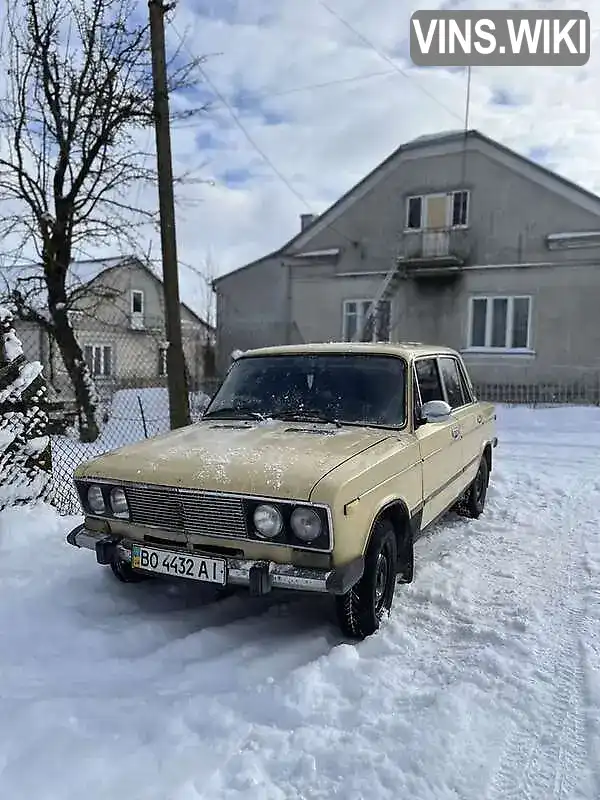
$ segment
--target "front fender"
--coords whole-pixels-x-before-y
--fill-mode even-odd
[[[310,501],[327,503],[332,511],[334,534],[333,564],[338,565],[346,563],[360,556],[364,556],[373,525],[379,514],[392,504],[401,503],[411,518],[422,506],[422,464],[418,447],[405,439],[391,439],[386,441],[387,447],[372,448],[369,455],[363,454],[342,465],[325,477],[315,488]]]

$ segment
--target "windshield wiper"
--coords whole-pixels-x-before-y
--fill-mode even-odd
[[[321,422],[330,424],[334,424],[338,428],[342,427],[342,422],[336,418],[318,411],[308,410],[282,410],[271,414],[272,419],[277,419],[293,421]]]
[[[267,418],[262,413],[241,407],[225,406],[214,410],[206,412],[203,416],[204,419],[211,417],[249,418],[263,421]]]

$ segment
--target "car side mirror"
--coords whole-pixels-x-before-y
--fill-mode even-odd
[[[432,400],[422,405],[421,412],[421,417],[424,422],[435,423],[445,422],[449,420],[452,414],[452,410],[449,404],[442,400]]]

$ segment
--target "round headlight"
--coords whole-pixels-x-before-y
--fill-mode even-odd
[[[254,512],[253,519],[255,528],[259,534],[267,538],[273,538],[279,534],[283,527],[283,520],[281,514],[276,507],[269,505],[258,505]]]
[[[119,487],[116,487],[111,490],[110,497],[110,504],[112,512],[117,516],[128,516],[129,511],[126,497],[123,489]]]
[[[98,485],[93,484],[88,488],[87,497],[87,501],[90,509],[93,513],[100,514],[104,514],[106,509],[101,487]]]
[[[322,523],[320,518],[315,510],[307,507],[297,507],[292,514],[290,522],[294,533],[299,539],[306,542],[310,542],[318,538],[322,531]]]

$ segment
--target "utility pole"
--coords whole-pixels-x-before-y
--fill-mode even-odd
[[[156,141],[163,283],[167,342],[167,375],[171,429],[179,428],[191,423],[190,417],[182,340],[178,267],[176,237],[168,88],[167,81],[164,16],[174,5],[167,5],[161,0],[149,0],[150,36],[153,84],[153,105]]]

